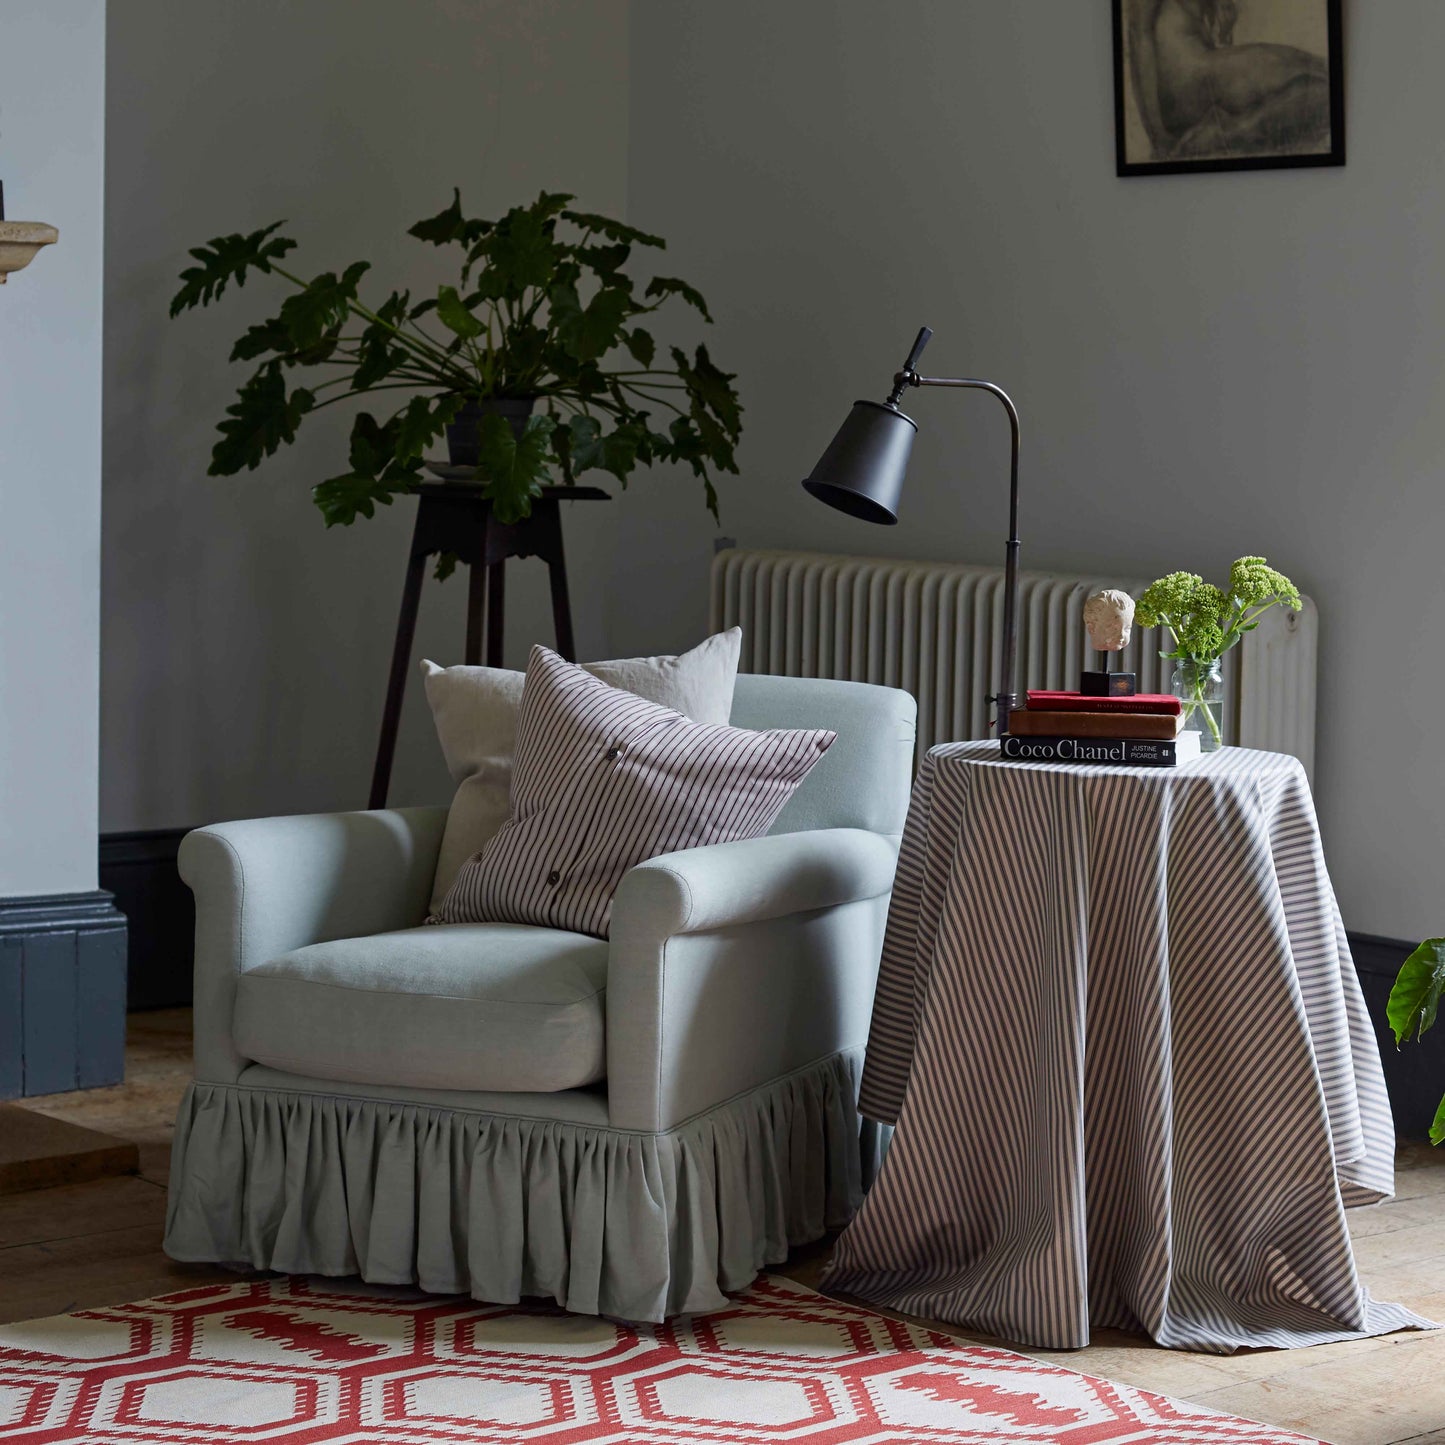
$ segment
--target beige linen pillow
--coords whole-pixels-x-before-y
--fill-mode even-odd
[[[440,923],[510,922],[608,937],[613,896],[626,871],[657,855],[764,835],[836,735],[824,729],[755,731],[700,723],[603,682],[544,647],[533,646],[519,716],[511,816],[479,855],[466,860],[434,917]]]
[[[441,667],[430,661],[422,661],[425,689],[449,772],[458,786],[446,822],[431,899],[431,911],[435,914],[462,865],[493,838],[509,817],[512,768],[525,673],[477,666]],[[586,663],[585,670],[602,681],[702,723],[725,725],[730,716],[741,645],[740,627],[714,635],[684,654]]]

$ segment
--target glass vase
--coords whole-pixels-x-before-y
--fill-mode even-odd
[[[1223,685],[1221,659],[1202,660],[1181,660],[1177,662],[1171,678],[1171,692],[1183,703],[1184,729],[1199,731],[1201,752],[1211,752],[1222,747]]]

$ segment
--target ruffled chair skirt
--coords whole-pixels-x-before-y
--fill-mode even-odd
[[[863,1185],[856,1103],[861,1053],[841,1053],[729,1101],[663,1134],[646,1134],[578,1123],[324,1093],[196,1082],[185,1094],[176,1124],[165,1248],[176,1260],[239,1263],[283,1272],[346,1275],[506,1304],[528,1296],[550,1297],[570,1311],[641,1320],[719,1309],[762,1268],[846,1222],[860,1205]]]

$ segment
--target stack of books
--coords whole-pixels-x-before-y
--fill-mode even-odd
[[[1003,757],[1022,760],[1171,767],[1199,755],[1199,733],[1185,730],[1181,701],[1174,696],[1142,694],[1124,697],[1093,697],[1074,692],[1028,691],[1026,707],[1009,713],[1009,732],[1000,740]]]

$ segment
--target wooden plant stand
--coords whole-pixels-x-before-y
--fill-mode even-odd
[[[424,483],[417,488],[419,501],[402,596],[369,802],[370,809],[385,808],[413,645],[421,592],[430,556],[452,552],[469,570],[465,663],[475,666],[483,662],[483,629],[485,625],[485,666],[502,667],[504,630],[505,564],[508,558],[537,556],[548,565],[557,651],[569,661],[576,661],[563,547],[559,502],[611,499],[606,491],[591,487],[547,487],[534,502],[530,516],[518,524],[498,522],[481,486],[462,483]]]

